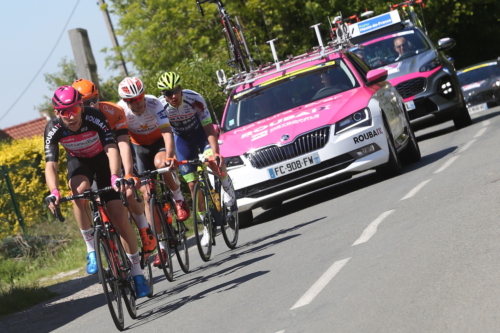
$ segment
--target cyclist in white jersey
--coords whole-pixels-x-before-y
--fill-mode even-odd
[[[181,82],[179,75],[172,72],[167,72],[160,76],[157,85],[163,94],[159,99],[165,110],[161,113],[160,118],[169,122],[174,136],[175,146],[175,152],[178,160],[187,160],[197,158],[201,152],[206,156],[214,156],[219,158],[219,166],[214,163],[208,163],[214,174],[220,177],[223,188],[225,192],[224,197],[224,202],[229,206],[233,206],[235,199],[235,195],[228,176],[224,159],[219,152],[219,147],[216,133],[213,126],[211,117],[204,98],[196,92],[188,89],[183,90],[180,84]],[[196,166],[189,164],[179,166],[180,170],[190,189],[192,195],[197,178],[196,175]],[[207,246],[209,237],[206,232],[201,242],[203,246]]]

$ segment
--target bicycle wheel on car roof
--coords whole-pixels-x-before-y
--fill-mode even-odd
[[[157,222],[152,224],[153,233],[157,236],[157,256],[159,256],[160,262],[160,268],[162,269],[167,280],[171,282],[173,281],[173,272],[172,255],[172,251],[168,243],[168,237],[167,230],[163,226],[166,222],[164,213],[160,203],[155,195],[153,195],[150,200],[150,210],[151,216]],[[163,245],[164,249],[161,249],[161,245]]]
[[[203,182],[196,182],[193,192],[193,207],[192,211],[193,225],[193,229],[199,253],[202,260],[206,262],[210,260],[212,245],[212,241],[214,236],[212,233],[212,224],[209,207],[207,188],[205,187]]]
[[[98,268],[98,274],[109,310],[114,323],[118,330],[122,331],[124,328],[124,316],[122,302],[122,295],[120,291],[118,283],[119,277],[119,266],[117,254],[112,251],[110,247],[111,243],[105,235],[102,229],[95,229],[94,241]]]
[[[249,73],[250,69],[248,62],[249,56],[246,51],[244,44],[243,37],[238,25],[237,25],[230,19],[226,21],[224,32],[230,53],[230,55],[232,58],[231,62],[234,62],[236,68],[240,71]]]

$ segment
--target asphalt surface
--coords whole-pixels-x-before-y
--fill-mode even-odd
[[[456,132],[451,121],[416,133],[422,153],[422,161],[405,167],[402,175],[381,182],[374,172],[365,173],[349,180],[294,199],[268,211],[255,210],[255,225],[240,231],[239,246],[230,252],[219,235],[211,262],[201,262],[196,248],[190,248],[191,272],[184,275],[174,258],[175,281],[170,283],[155,269],[155,294],[152,299],[139,299],[138,320],[132,320],[126,315],[126,330],[132,332],[341,332],[496,332],[500,330],[500,230],[498,223],[500,192],[500,153],[497,146],[500,141],[500,107],[473,114],[473,125]],[[0,321],[0,332],[108,332],[116,330],[110,316],[102,293],[52,305],[41,306]],[[85,289],[98,279],[93,276],[82,279],[80,289]]]

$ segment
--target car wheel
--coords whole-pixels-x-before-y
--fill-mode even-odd
[[[407,116],[406,115],[408,133],[409,139],[407,146],[403,152],[401,158],[403,164],[406,164],[418,162],[421,158],[421,152],[417,141],[413,130],[410,125],[410,123]]]
[[[253,223],[253,215],[252,210],[248,210],[246,211],[240,212],[238,213],[239,225],[240,229],[243,228],[245,228],[251,226]]]
[[[464,105],[461,109],[460,107],[458,114],[453,120],[455,127],[457,130],[468,126],[472,124],[472,120],[465,103],[464,101]]]
[[[386,179],[399,175],[402,171],[401,161],[395,146],[393,138],[386,120],[384,116],[384,129],[386,137],[389,150],[389,159],[387,163],[383,165],[376,168],[376,172],[381,178]]]

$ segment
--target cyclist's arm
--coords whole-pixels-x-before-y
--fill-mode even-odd
[[[109,164],[110,170],[112,175],[115,175],[120,176],[121,172],[121,168],[120,155],[116,144],[112,143],[111,144],[107,144],[104,148],[109,160]]]
[[[208,124],[203,126],[204,129],[207,136],[207,139],[211,148],[214,153],[219,154],[219,147],[218,143],[217,136],[212,123],[211,122]]]
[[[58,189],[58,162],[51,161],[47,161],[46,164],[45,171],[45,175],[46,183],[50,192],[54,189]]]
[[[133,173],[133,161],[132,154],[129,141],[129,137],[128,134],[126,135],[121,135],[117,137],[118,146],[120,155],[124,170],[124,173],[132,175]]]
[[[166,158],[173,158],[175,155],[175,150],[174,141],[173,137],[172,130],[169,124],[165,124],[165,125],[160,126],[160,130],[165,143],[166,154]]]

